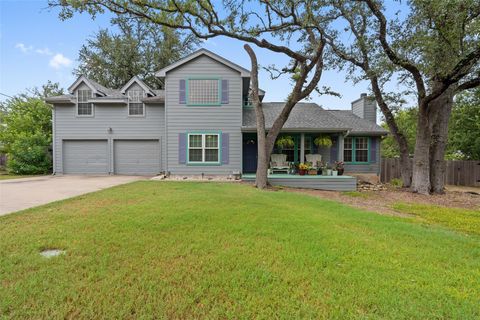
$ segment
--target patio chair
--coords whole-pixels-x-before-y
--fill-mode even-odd
[[[287,157],[287,155],[283,154],[272,154],[271,157],[270,166],[270,170],[272,173],[279,172],[283,172],[288,174],[290,169],[290,163],[286,161]]]
[[[321,154],[307,154],[306,156],[305,154],[306,160],[306,162],[310,163],[312,166],[314,168],[318,170],[319,169],[321,164],[322,156]]]

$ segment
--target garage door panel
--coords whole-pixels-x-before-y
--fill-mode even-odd
[[[115,173],[118,174],[142,175],[157,174],[160,172],[160,147],[159,140],[115,140],[114,145],[114,161]]]
[[[108,174],[108,144],[107,140],[65,140],[63,143],[63,172],[67,174]]]

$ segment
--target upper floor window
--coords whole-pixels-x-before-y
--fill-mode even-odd
[[[92,96],[92,91],[88,89],[81,89],[77,91],[77,115],[80,116],[92,116],[93,114],[93,105],[89,100]]]
[[[369,146],[369,142],[367,137],[347,137],[344,141],[344,162],[369,162],[368,156]]]
[[[144,92],[141,90],[131,90],[129,91],[128,92],[128,112],[129,116],[143,116],[144,114],[144,105],[141,100],[144,96]]]
[[[216,105],[220,104],[220,81],[217,79],[188,79],[188,104],[193,105]]]

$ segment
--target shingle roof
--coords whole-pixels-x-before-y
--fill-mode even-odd
[[[283,127],[283,130],[303,130],[336,131],[349,131],[353,133],[382,134],[387,134],[386,130],[379,126],[355,115],[350,110],[325,110],[314,103],[298,103],[293,109],[288,119]],[[266,129],[271,128],[274,121],[280,113],[284,105],[284,102],[268,102],[262,104],[265,117]],[[255,112],[254,108],[243,108],[243,129],[251,130],[256,128]]]
[[[304,103],[300,102],[293,108],[291,114],[282,129],[317,129],[335,131],[349,130],[349,127],[344,125],[341,121],[319,106],[314,103]],[[270,128],[284,106],[284,102],[268,102],[262,104],[265,117],[266,129]],[[256,128],[255,112],[254,108],[243,108],[243,129],[252,129]]]
[[[380,126],[367,120],[361,118],[355,115],[349,110],[328,110],[329,114],[330,113],[346,125],[351,128],[351,133],[363,133],[382,134],[386,134],[389,132]]]
[[[67,95],[61,95],[49,97],[48,97],[44,100],[48,103],[74,103],[75,96],[70,94],[65,94]]]

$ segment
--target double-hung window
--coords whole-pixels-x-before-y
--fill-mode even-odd
[[[220,105],[220,79],[188,79],[188,89],[187,93],[188,101],[187,103],[190,105]]]
[[[141,100],[144,96],[144,92],[141,90],[131,90],[129,91],[128,92],[128,115],[131,116],[143,116],[144,114],[144,105]]]
[[[188,163],[213,163],[217,164],[220,160],[220,152],[219,145],[220,135],[216,133],[208,133],[202,134],[198,133],[189,133],[188,136]]]
[[[87,89],[81,89],[77,91],[77,115],[80,116],[93,116],[93,105],[89,100],[92,96],[92,91]]]
[[[369,151],[369,142],[368,137],[348,137],[344,139],[344,162],[361,163],[365,163],[369,161],[368,155]]]

